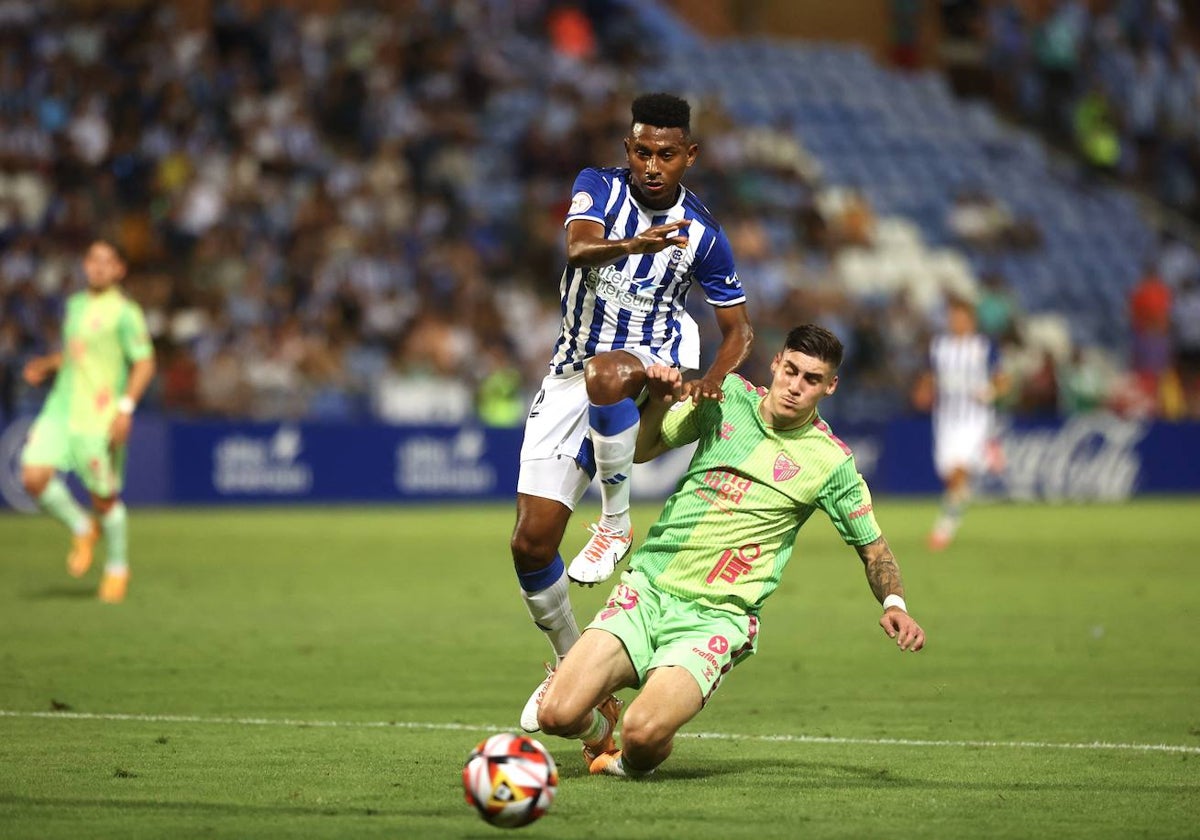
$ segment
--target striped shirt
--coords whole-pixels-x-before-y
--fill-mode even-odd
[[[630,239],[648,228],[687,218],[692,222],[683,233],[689,238],[686,248],[670,247],[656,254],[634,254],[600,267],[566,267],[561,279],[562,324],[549,367],[554,374],[578,372],[588,358],[602,352],[629,347],[646,348],[677,366],[699,369],[699,343],[697,326],[684,309],[686,293],[694,280],[699,282],[708,303],[719,308],[744,303],[745,298],[726,236],[704,205],[682,186],[676,203],[666,210],[651,210],[638,203],[630,193],[628,168],[587,168],[577,175],[565,225],[582,218],[602,223],[605,237],[612,240]]]
[[[820,417],[801,427],[780,432],[766,425],[758,409],[768,389],[755,386],[733,373],[723,380],[723,401],[679,402],[667,413],[662,426],[662,440],[673,448],[698,440],[697,448],[681,481],[628,565],[646,575],[658,589],[712,608],[738,613],[757,614],[766,598],[775,590],[792,555],[798,531],[817,509],[827,513],[845,543],[859,547],[880,538],[868,487],[856,467],[851,451]]]
[[[990,427],[994,418],[994,412],[986,394],[990,391],[992,378],[998,365],[998,355],[994,344],[982,334],[973,333],[965,335],[940,334],[932,340],[930,348],[930,364],[934,377],[936,390],[933,417],[934,429],[966,426]]]

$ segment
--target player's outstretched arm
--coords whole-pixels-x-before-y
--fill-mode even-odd
[[[885,608],[879,622],[888,636],[895,639],[900,650],[920,651],[925,645],[925,634],[921,627],[908,613],[903,599],[904,591],[898,564],[883,535],[869,544],[856,547],[864,566],[868,582],[876,598]]]
[[[687,247],[688,241],[685,231],[691,220],[683,219],[645,229],[632,238],[614,240],[605,238],[603,224],[587,219],[575,219],[566,227],[566,246],[568,263],[573,267],[597,267],[609,264],[631,254],[650,254],[662,251],[669,247]]]
[[[712,364],[702,377],[685,384],[682,396],[697,401],[705,399],[719,400],[722,395],[722,387],[725,377],[743,363],[748,356],[753,342],[754,335],[745,303],[727,307],[714,307],[717,323],[722,335],[722,340]]]
[[[60,368],[62,358],[61,353],[53,353],[47,355],[36,357],[27,362],[23,370],[23,377],[27,384],[37,387]]]
[[[661,364],[654,364],[646,368],[648,397],[641,406],[641,417],[635,449],[634,460],[637,464],[651,460],[669,449],[661,436],[662,424],[668,410],[682,397],[682,378],[679,369]]]

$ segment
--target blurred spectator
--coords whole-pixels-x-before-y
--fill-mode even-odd
[[[1040,242],[1041,236],[1035,224],[1026,219],[1016,217],[1004,202],[983,190],[977,188],[959,191],[947,215],[947,227],[966,246],[987,250],[1007,248],[1020,249],[1036,247]]]
[[[982,278],[982,287],[976,305],[976,313],[979,330],[993,340],[998,342],[1010,335],[1015,330],[1018,314],[1017,303],[1003,276],[993,271],[985,274]]]
[[[373,384],[372,400],[376,416],[387,422],[423,424],[460,424],[471,418],[474,408],[472,388],[461,378],[454,375],[457,349],[452,331],[444,321],[430,313],[420,317],[414,326],[397,345],[387,370]]]
[[[190,415],[197,413],[200,406],[198,396],[199,369],[193,356],[180,346],[175,344],[166,344],[158,348],[156,353],[160,367],[159,380],[162,406],[169,411]]]
[[[1010,114],[1018,110],[1018,105],[1023,95],[1022,80],[1028,77],[1027,67],[1030,60],[1030,43],[1028,23],[1020,4],[1014,0],[994,0],[986,5],[986,12],[982,32],[982,37],[986,45],[985,63],[991,75],[993,96],[1004,111]],[[965,36],[972,32],[971,27],[960,27],[960,33]]]
[[[477,413],[482,423],[487,426],[501,428],[516,428],[522,426],[528,406],[520,369],[516,366],[507,347],[499,341],[492,341],[485,346],[482,368],[483,372],[476,393]]]
[[[840,189],[830,189],[823,191],[818,198],[818,207],[827,224],[828,245],[835,248],[850,246],[870,246],[873,242],[876,221],[874,211],[868,199],[860,188]]]
[[[1154,399],[1159,392],[1164,374],[1169,370],[1172,362],[1171,335],[1171,319],[1172,295],[1170,287],[1161,279],[1155,266],[1148,266],[1131,292],[1129,299],[1130,322],[1132,330],[1131,367],[1141,390],[1149,399]]]
[[[562,262],[563,181],[586,164],[619,162],[629,100],[654,68],[644,46],[654,41],[628,6],[606,2],[460,3],[442,0],[285,6],[221,2],[201,21],[163,4],[99,5],[82,18],[73,3],[0,3],[0,411],[8,419],[38,399],[11,375],[25,357],[52,346],[58,309],[79,280],[77,251],[98,230],[110,230],[131,255],[128,291],[142,304],[165,368],[147,403],[174,414],[222,417],[473,417],[502,424],[540,380],[560,314],[552,277]],[[790,120],[744,120],[740,102],[712,95],[693,102],[705,162],[695,186],[727,222],[764,347],[773,332],[815,318],[833,327],[864,374],[847,383],[845,410],[883,415],[904,409],[903,393],[930,328],[930,298],[967,275],[922,274],[922,286],[899,276],[921,273],[921,261],[893,261],[882,242],[892,221],[877,193],[831,183]],[[1122,3],[1081,16],[1079,2],[1051,2],[1044,16],[1025,17],[1030,4],[989,3],[985,33],[991,62],[1015,108],[1033,114],[1059,93],[1067,104],[1094,87],[1111,111],[1112,148],[1133,147],[1131,90],[1159,91],[1155,113],[1160,132],[1156,181],[1178,203],[1198,210],[1194,174],[1200,161],[1197,58],[1178,21],[1166,22],[1145,3]],[[1009,207],[984,193],[946,218],[967,248],[1010,249],[1033,245],[1038,235]],[[981,327],[994,337],[1017,330],[1024,317],[1006,291],[985,276],[979,310]],[[1169,286],[1195,273],[1195,253],[1181,241],[1163,242],[1160,271]],[[864,285],[852,287],[834,268],[847,250],[879,251]],[[751,379],[765,375],[770,359],[755,357],[745,367]],[[1189,321],[1178,314],[1174,333],[1183,354]]]
[[[923,3],[918,0],[890,0],[889,53],[892,63],[899,68],[913,70],[921,66],[921,24]]]
[[[1106,369],[1099,354],[1092,349],[1077,346],[1072,349],[1070,357],[1062,364],[1057,377],[1059,385],[1059,407],[1062,414],[1069,415],[1087,413],[1105,407],[1111,387],[1112,372]]]
[[[1070,137],[1081,159],[1096,170],[1125,177],[1155,192],[1160,199],[1200,218],[1200,124],[1194,119],[1200,86],[1200,62],[1196,53],[1195,6],[1180,6],[1174,0],[1088,3],[1083,0],[1049,0],[1037,3],[998,0],[987,5],[985,24],[980,29],[993,96],[1000,106],[1039,127],[1048,138],[1064,146]]]
[[[197,408],[201,415],[220,418],[234,418],[246,415],[249,398],[249,384],[244,377],[243,362],[232,346],[226,345],[219,348],[216,352],[199,370],[196,385],[196,396]]]
[[[1033,48],[1040,85],[1042,125],[1052,138],[1064,143],[1069,135],[1068,106],[1074,94],[1083,54],[1089,19],[1087,8],[1081,0],[1052,0],[1038,9],[1042,16],[1034,25]]]
[[[1180,237],[1168,231],[1161,233],[1158,250],[1157,269],[1160,276],[1171,289],[1178,290],[1190,278],[1200,275],[1200,258],[1195,249]]]
[[[1075,146],[1087,165],[1098,172],[1108,174],[1115,173],[1121,161],[1121,142],[1108,97],[1101,89],[1092,89],[1082,96],[1074,106],[1072,119]]]
[[[1019,385],[1015,408],[1017,413],[1026,416],[1052,416],[1058,413],[1060,396],[1060,386],[1056,361],[1054,355],[1048,349],[1043,349],[1040,353],[1035,367],[1023,377]]]
[[[1172,314],[1172,332],[1175,349],[1175,362],[1183,394],[1186,415],[1191,419],[1200,419],[1200,275],[1193,274],[1182,281],[1175,298]]]

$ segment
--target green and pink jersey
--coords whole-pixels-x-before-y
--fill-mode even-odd
[[[42,414],[65,418],[69,434],[106,435],[117,412],[117,401],[123,395],[130,364],[151,357],[153,349],[141,308],[115,286],[97,294],[84,291],[73,294],[67,301],[62,330],[62,360],[55,382],[43,408]]]
[[[683,478],[630,561],[630,567],[642,571],[661,591],[730,612],[756,614],[777,585],[792,554],[797,532],[817,508],[827,513],[847,545],[865,545],[882,535],[873,513],[871,496],[848,448],[818,415],[808,425],[782,432],[768,427],[758,410],[766,391],[731,373],[723,383],[724,401],[678,402],[665,416],[661,435],[670,447],[699,442]]]

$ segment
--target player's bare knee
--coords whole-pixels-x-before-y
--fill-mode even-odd
[[[519,571],[524,572],[538,571],[547,567],[552,563],[556,554],[557,548],[544,539],[523,529],[518,529],[513,535],[510,541],[510,549],[514,564]]]
[[[580,716],[577,712],[570,709],[562,702],[552,694],[548,693],[538,708],[538,721],[542,731],[548,734],[565,737],[573,736],[582,728],[585,722],[580,720]]]
[[[26,493],[32,498],[37,499],[44,492],[52,474],[42,470],[24,469],[21,476],[22,485]]]
[[[645,385],[645,371],[640,361],[627,353],[619,352],[610,352],[601,354],[587,361],[584,368],[585,382],[589,400],[593,403],[601,405],[613,404],[623,399],[635,397]]]
[[[623,720],[621,730],[622,741],[625,746],[637,753],[658,755],[665,751],[669,752],[675,729],[660,717],[642,708],[638,708],[636,704],[628,709]]]

